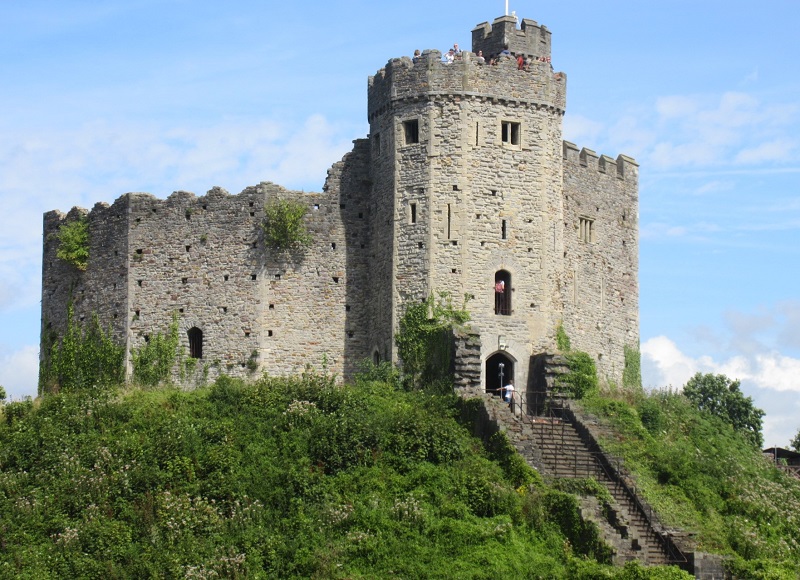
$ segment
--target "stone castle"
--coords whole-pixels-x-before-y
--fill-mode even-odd
[[[448,65],[437,50],[424,51],[418,59],[393,58],[368,81],[369,134],[330,169],[321,193],[301,193],[265,182],[234,195],[215,187],[200,197],[179,190],[163,201],[145,193],[127,193],[111,204],[97,204],[88,214],[90,246],[88,267],[84,272],[57,258],[54,235],[63,224],[88,213],[82,208],[44,214],[42,341],[65,330],[69,302],[78,321],[95,315],[126,347],[127,357],[155,333],[165,333],[176,312],[185,357],[199,359],[196,371],[211,380],[220,374],[247,376],[265,371],[274,375],[298,374],[308,363],[350,378],[362,360],[395,360],[394,334],[407,303],[448,291],[457,305],[466,293],[473,327],[480,335],[481,384],[496,389],[500,364],[521,390],[530,383],[533,356],[556,351],[556,331],[561,323],[575,347],[595,357],[601,375],[620,383],[626,346],[638,348],[638,165],[623,154],[614,159],[562,140],[567,78],[550,67],[551,31],[533,21],[505,15],[472,30],[472,48]],[[265,203],[276,198],[298,200],[310,208],[305,221],[314,241],[304,250],[278,252],[265,244],[261,226]],[[476,54],[499,55],[495,65],[476,58]],[[517,55],[529,58],[530,66],[519,69]]]

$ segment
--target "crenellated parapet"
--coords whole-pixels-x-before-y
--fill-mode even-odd
[[[566,104],[566,75],[562,73],[553,73],[549,63],[537,61],[531,63],[528,70],[519,70],[515,59],[507,56],[500,57],[496,65],[480,62],[471,52],[462,52],[461,59],[449,64],[442,62],[440,51],[430,50],[423,53],[416,63],[407,57],[391,59],[385,67],[369,78],[368,95],[368,117],[370,121],[387,110],[393,103],[411,100],[442,98],[473,98],[512,102],[520,105],[548,109],[563,116]]]
[[[567,141],[563,141],[563,157],[565,166],[572,166],[576,168],[584,168],[588,171],[593,171],[615,177],[621,180],[630,181],[634,184],[638,183],[638,170],[639,164],[632,158],[621,154],[615,159],[606,155],[600,155],[588,148],[579,149],[576,145]]]
[[[520,28],[517,28],[516,16],[502,16],[494,20],[491,25],[487,21],[478,25],[472,30],[472,51],[477,54],[480,49],[485,57],[497,55],[507,47],[510,52],[515,55],[523,55],[536,59],[540,58],[549,59],[551,55],[551,32],[543,25],[539,25],[535,20],[523,19]]]

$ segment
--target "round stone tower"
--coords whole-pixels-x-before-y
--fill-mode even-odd
[[[565,110],[566,76],[551,69],[549,30],[527,19],[518,30],[514,17],[502,17],[473,29],[473,52],[464,52],[451,64],[443,63],[439,51],[427,51],[415,62],[406,57],[392,60],[369,81],[368,116],[370,125],[372,198],[369,212],[373,261],[371,273],[372,342],[380,356],[391,356],[393,331],[408,301],[419,301],[432,293],[449,292],[457,305],[466,294],[471,297],[467,307],[481,336],[484,384],[491,388],[502,363],[504,377],[525,385],[531,354],[553,350],[555,332],[563,313],[561,286],[564,260],[562,118]],[[518,67],[516,54],[529,59],[527,67]],[[485,63],[475,56],[482,50]]]

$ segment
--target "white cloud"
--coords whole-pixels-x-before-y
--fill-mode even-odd
[[[742,149],[734,158],[734,162],[738,164],[758,164],[772,162],[783,162],[790,161],[796,158],[797,143],[793,140],[786,138],[780,138],[772,141],[759,144],[755,147]]]
[[[20,399],[26,396],[36,396],[37,392],[39,353],[38,347],[28,345],[19,350],[4,355],[0,354],[0,384],[5,388],[8,399]]]

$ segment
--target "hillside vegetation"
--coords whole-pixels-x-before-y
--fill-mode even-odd
[[[773,578],[798,579],[800,573],[800,481],[777,469],[763,457],[755,444],[760,442],[760,418],[743,422],[732,420],[727,412],[710,411],[705,404],[699,409],[691,398],[675,391],[665,390],[651,393],[629,392],[616,397],[595,395],[582,400],[583,407],[596,415],[601,422],[612,428],[601,442],[604,449],[624,458],[626,465],[636,476],[638,488],[660,515],[665,524],[695,533],[699,550],[730,555],[729,568],[740,578]],[[750,411],[743,416],[751,417],[755,414]],[[757,422],[758,430],[751,428]]]
[[[503,437],[495,437],[488,449],[455,419],[460,413],[457,397],[402,391],[386,382],[363,380],[352,386],[336,386],[328,376],[309,375],[295,379],[263,378],[250,386],[227,378],[198,391],[121,389],[67,392],[5,405],[0,430],[0,577],[7,578],[569,578],[686,578],[677,568],[645,569],[633,563],[622,569],[607,566],[608,551],[598,540],[594,526],[582,523],[575,496],[549,487],[515,454]]]

